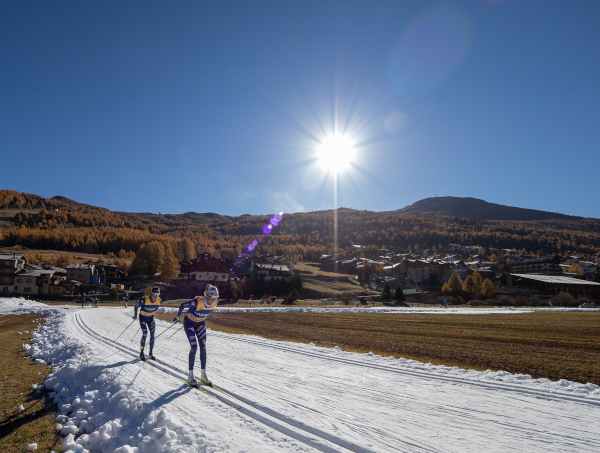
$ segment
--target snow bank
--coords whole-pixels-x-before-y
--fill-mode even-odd
[[[93,351],[83,346],[74,338],[66,334],[66,312],[59,307],[51,307],[35,302],[18,299],[0,299],[0,313],[39,314],[48,316],[46,323],[30,333],[36,344],[28,350],[31,357],[53,365],[53,370],[41,385],[33,384],[33,388],[49,392],[48,399],[58,407],[57,426],[61,435],[66,436],[61,445],[62,451],[72,453],[121,452],[150,453],[168,451],[182,451],[197,452],[190,441],[180,444],[177,439],[189,437],[187,432],[172,421],[164,409],[151,410],[146,403],[131,395],[126,384],[117,379],[118,370],[97,365],[97,357]]]

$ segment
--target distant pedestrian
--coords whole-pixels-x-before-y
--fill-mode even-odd
[[[553,303],[550,301],[548,302],[549,308],[553,308]]]
[[[248,300],[249,304],[249,308],[253,307],[252,306],[252,298],[251,296]]]
[[[445,299],[443,303],[445,309],[447,309],[447,307],[448,303],[446,299]]]
[[[272,306],[272,301],[270,297],[268,299],[268,303],[271,308]]]
[[[81,296],[81,305],[83,309],[84,307],[85,300],[86,296],[86,293],[82,293]]]
[[[128,306],[128,303],[130,299],[129,294],[127,293],[124,298],[125,302],[125,308],[129,307]]]

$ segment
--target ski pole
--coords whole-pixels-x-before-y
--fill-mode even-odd
[[[131,342],[133,341],[141,329],[140,327],[137,332],[136,330],[136,332],[134,336],[130,341]]]
[[[114,341],[113,339],[113,343],[117,341],[116,340],[122,336],[125,331],[135,322],[135,318],[124,330]]]
[[[167,338],[167,340],[171,338],[173,336],[183,328],[183,326],[181,326],[180,329],[177,330],[177,331]]]
[[[164,330],[159,335],[155,337],[155,340],[171,328],[176,324],[174,322],[173,324]]]

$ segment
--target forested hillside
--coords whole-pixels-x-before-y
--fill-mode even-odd
[[[247,245],[259,237],[257,252],[291,256],[299,260],[315,261],[322,254],[333,252],[333,210],[286,215],[273,233],[267,236],[262,235],[263,226],[269,221],[269,216],[251,216],[229,217],[212,214],[191,213],[176,215],[121,213],[73,202],[69,203],[57,197],[50,199],[9,191],[0,191],[0,209],[40,209],[38,213],[16,212],[13,225],[3,230],[0,245],[9,246],[18,244],[29,248],[52,249],[98,253],[138,252],[143,244],[158,242],[178,256],[181,240],[185,238],[190,240],[197,252],[206,251],[233,259],[238,256]],[[544,249],[548,252],[593,254],[600,252],[600,220],[570,217],[559,219],[528,221],[489,221],[430,215],[419,216],[338,209],[338,229],[339,251],[349,251],[352,244],[364,245],[363,253],[368,256],[376,256],[380,247],[421,248],[440,247],[452,243],[490,247],[524,249],[529,252]]]

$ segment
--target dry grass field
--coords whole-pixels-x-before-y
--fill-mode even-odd
[[[213,313],[206,324],[212,329],[227,332],[259,335],[271,339],[301,342],[330,347],[339,346],[345,351],[372,352],[386,356],[403,357],[431,363],[481,370],[504,370],[513,373],[530,374],[533,378],[566,379],[584,383],[590,382],[600,385],[600,312],[540,312],[528,314],[469,315],[393,314],[351,314],[289,313]],[[158,315],[167,319],[173,315]]]
[[[35,326],[32,320],[39,319],[40,315],[5,315],[0,317],[0,452],[13,453],[26,451],[28,444],[37,443],[39,452],[60,451],[60,444],[63,440],[55,434],[55,414],[44,404],[44,400],[37,396],[31,386],[42,382],[51,370],[50,366],[35,363],[27,357],[27,353],[20,348],[23,343],[31,343],[28,334],[18,334],[26,330],[31,331]],[[24,407],[23,412],[17,409],[21,403]]]
[[[300,262],[294,265],[294,269],[304,272],[312,272],[312,274],[316,276],[337,277],[347,278],[353,276],[348,274],[325,271],[321,270],[318,265],[316,265],[309,263],[304,263]],[[310,274],[302,276],[305,277],[310,277]]]
[[[26,253],[30,255],[37,255],[38,253],[44,256],[45,259],[49,261],[53,257],[58,258],[61,254],[65,253],[69,253],[74,256],[73,264],[80,264],[88,261],[89,260],[97,260],[99,255],[97,254],[91,254],[80,252],[67,252],[55,250],[41,249],[32,249],[17,247],[0,247],[0,252],[5,253],[17,253],[21,254]],[[129,262],[132,260],[128,259],[126,260]],[[104,256],[105,260],[108,256]]]

